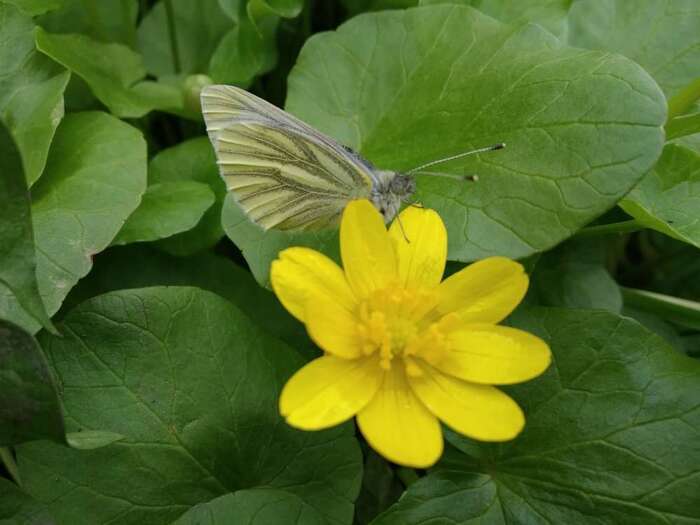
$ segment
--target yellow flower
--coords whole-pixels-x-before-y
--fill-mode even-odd
[[[325,353],[298,371],[286,384],[279,399],[280,412],[292,426],[309,431],[330,427],[356,416],[359,429],[372,447],[392,462],[413,467],[427,467],[439,460],[444,446],[439,420],[463,435],[486,442],[512,440],[524,427],[523,411],[510,397],[494,386],[525,381],[541,374],[550,364],[550,350],[544,341],[526,332],[498,325],[522,300],[529,282],[521,264],[502,257],[493,257],[474,263],[441,282],[447,255],[447,234],[440,216],[432,210],[411,206],[399,215],[405,236],[397,219],[388,232],[378,211],[366,200],[351,201],[343,213],[340,230],[341,257],[344,269],[314,250],[294,246],[281,252],[270,268],[273,290],[287,310],[305,324],[312,339]]]

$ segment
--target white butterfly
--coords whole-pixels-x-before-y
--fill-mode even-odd
[[[251,93],[233,86],[209,85],[202,90],[201,103],[208,134],[214,147],[221,175],[240,206],[249,218],[265,229],[312,230],[335,226],[349,201],[360,198],[369,199],[389,223],[403,204],[415,191],[415,181],[411,175],[426,167],[474,153],[502,148],[501,144],[431,162],[405,174],[378,169],[351,149],[341,145],[298,119]]]

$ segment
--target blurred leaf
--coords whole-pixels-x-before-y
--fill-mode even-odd
[[[516,325],[546,338],[552,349],[555,361],[545,375],[508,390],[525,410],[527,424],[522,434],[511,442],[500,444],[477,443],[448,432],[448,437],[462,452],[450,450],[437,470],[410,487],[400,501],[373,523],[377,525],[432,523],[565,523],[569,525],[635,523],[649,524],[696,523],[696,496],[700,491],[700,456],[696,450],[700,431],[698,385],[700,381],[700,363],[673,351],[666,343],[634,322],[606,312],[536,309],[516,315]]]
[[[251,525],[255,524],[264,525],[287,525],[291,523],[293,516],[294,523],[306,525],[324,525],[328,522],[312,507],[291,492],[267,488],[257,488],[259,489],[241,490],[216,498],[208,502],[197,505],[191,509],[172,524],[175,525]]]
[[[668,117],[671,119],[682,115],[691,110],[693,106],[700,98],[700,78],[697,78],[681,89],[668,102]]]
[[[12,6],[0,2],[0,90],[0,120],[5,123],[17,144],[21,154],[28,183],[33,184],[42,173],[50,145],[55,131],[63,116],[63,93],[69,78],[70,74],[46,57],[35,51],[33,31],[35,26],[31,18]]]
[[[221,9],[217,0],[172,0],[175,17],[174,21],[175,25],[181,69],[180,74],[207,73],[210,59],[225,33],[232,28],[232,22]],[[138,29],[139,48],[142,52],[146,68],[149,73],[158,76],[176,74],[168,32],[168,27],[164,5],[161,0],[144,17]]]
[[[419,0],[341,0],[342,4],[349,12],[351,16],[367,11],[375,11],[389,9],[400,9],[417,6],[419,4]]]
[[[5,525],[57,525],[50,515],[46,506],[30,497],[14,484],[0,476],[0,524]]]
[[[574,46],[592,49],[599,49],[623,54],[643,66],[656,80],[669,98],[680,92],[684,87],[697,78],[700,66],[700,4],[695,0],[588,0],[576,0],[572,5],[569,16],[569,43]]]
[[[66,437],[67,442],[72,448],[80,450],[92,450],[107,446],[124,439],[123,435],[112,432],[95,430],[86,430],[84,431],[80,431],[68,433]]]
[[[28,441],[49,439],[65,443],[63,418],[57,393],[48,364],[37,342],[31,335],[12,323],[0,319],[0,446],[14,445]]]
[[[569,241],[542,255],[539,259],[531,280],[530,293],[535,294],[541,305],[574,308],[601,309],[619,313],[622,307],[622,297],[619,287],[606,269],[607,249],[606,243],[598,239],[576,240]]]
[[[361,492],[356,503],[355,525],[363,525],[368,524],[379,514],[397,501],[403,492],[404,488],[395,475],[394,471],[386,460],[372,450],[368,448],[365,455]]]
[[[149,162],[149,184],[185,181],[195,181],[208,184],[216,199],[213,205],[206,211],[197,225],[189,231],[171,237],[160,242],[158,246],[175,255],[189,255],[213,246],[225,235],[221,223],[221,213],[226,191],[225,185],[219,174],[213,150],[207,137],[198,137],[161,151]]]
[[[14,5],[28,15],[33,16],[45,13],[45,12],[60,8],[74,0],[2,0],[4,3]]]
[[[670,144],[665,147],[662,157],[656,165],[620,204],[624,210],[646,226],[678,239],[700,247],[700,172],[700,154],[684,147]]]
[[[196,226],[206,211],[211,207],[215,200],[214,195],[208,185],[193,181],[179,181],[149,185],[139,206],[127,220],[112,243],[114,245],[157,240],[190,230]]]
[[[95,40],[106,42],[117,42],[136,48],[136,23],[139,8],[137,0],[63,0],[61,9],[55,10],[39,18],[37,23],[50,33],[81,33]]]
[[[38,287],[36,273],[36,261],[30,203],[30,197],[20,155],[6,127],[0,121],[0,158],[2,162],[2,170],[0,174],[0,248],[0,284],[10,290],[21,307],[37,322],[48,329],[54,330],[46,311]]]
[[[693,114],[678,116],[667,123],[666,128],[667,140],[672,140],[677,138],[700,133],[700,113],[693,113]]]
[[[299,15],[304,6],[304,0],[248,0],[247,5],[247,10],[249,15],[254,22],[268,14],[273,14],[285,18],[293,18]]]
[[[141,56],[124,45],[115,43],[101,43],[83,35],[68,35],[50,34],[39,28],[36,32],[36,43],[38,49],[80,76],[90,86],[96,97],[108,107],[113,114],[122,117],[141,117],[153,109],[176,110],[183,107],[182,92],[175,87],[167,84],[150,81],[142,81],[146,74]]]
[[[32,215],[34,228],[39,290],[49,315],[56,312],[72,286],[90,271],[93,256],[109,245],[126,219],[137,207],[146,186],[146,145],[139,131],[115,118],[103,113],[92,112],[67,115],[59,127],[51,148],[46,171],[32,191]],[[24,314],[12,293],[0,283],[0,315],[23,326],[39,326]]]
[[[635,64],[622,57],[562,47],[554,37],[534,25],[513,29],[464,6],[436,6],[371,14],[352,19],[333,32],[319,34],[307,42],[289,79],[288,109],[307,122],[359,152],[382,169],[406,170],[428,161],[504,140],[508,148],[446,164],[439,171],[456,174],[477,173],[481,179],[475,184],[419,175],[416,200],[440,213],[449,230],[449,259],[467,261],[495,254],[521,258],[552,247],[616,203],[655,162],[662,148],[665,101],[655,82]],[[242,249],[259,282],[266,283],[269,264],[280,249],[297,244],[323,248],[333,236],[326,232],[306,236],[275,231],[266,232],[225,208],[223,222],[227,234]]]
[[[361,473],[361,455],[350,424],[320,432],[302,432],[285,425],[277,411],[277,399],[283,382],[304,363],[295,352],[254,326],[240,310],[216,295],[192,288],[162,287],[109,293],[82,304],[66,316],[60,326],[64,338],[42,337],[42,343],[62,384],[64,406],[68,421],[80,421],[82,426],[122,433],[126,439],[95,451],[76,451],[41,441],[18,447],[18,462],[27,492],[41,501],[50,501],[53,514],[63,523],[118,524],[130,523],[169,524],[194,505],[237,490],[262,486],[290,491],[332,522],[350,524]]]

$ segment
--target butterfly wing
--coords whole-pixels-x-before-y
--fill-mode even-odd
[[[239,204],[249,217],[264,228],[307,230],[329,227],[337,224],[340,214],[351,199],[369,197],[372,186],[371,167],[349,153],[340,145],[287,113],[243,90],[230,86],[209,86],[202,91],[202,106],[208,132],[215,149],[221,174]]]

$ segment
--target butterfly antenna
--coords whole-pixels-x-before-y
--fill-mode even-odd
[[[407,175],[411,175],[421,171],[429,167],[446,162],[454,160],[471,155],[503,149],[507,145],[504,143],[499,143],[487,147],[465,152],[451,156],[432,161],[412,169],[404,174]]]
[[[399,215],[397,215],[396,218],[403,236],[405,240],[408,244],[410,244],[410,240],[407,235],[405,231]]]

